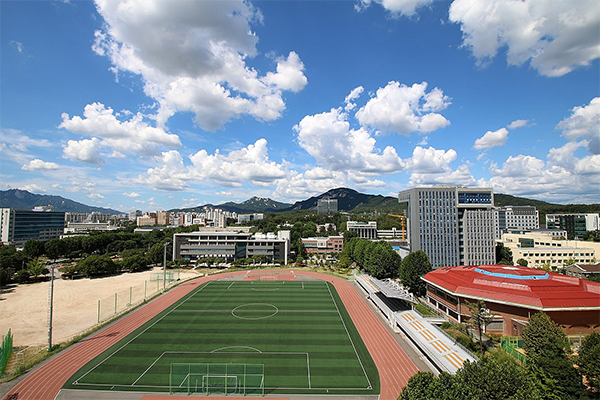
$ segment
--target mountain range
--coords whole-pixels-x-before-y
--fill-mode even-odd
[[[292,204],[280,202],[267,198],[253,197],[241,203],[227,202],[217,205],[207,204],[189,208],[171,209],[170,212],[201,212],[205,207],[221,209],[227,211],[239,213],[253,213],[316,210],[318,199],[337,199],[339,211],[365,212],[398,213],[402,212],[403,206],[399,204],[396,197],[361,193],[349,188],[334,188],[318,196],[314,196],[302,201],[298,201]],[[56,211],[89,213],[94,211],[115,214],[123,213],[113,209],[90,206],[67,199],[60,196],[55,196],[34,194],[24,190],[11,189],[4,191],[0,191],[0,207],[20,209],[31,209],[37,206],[53,205]],[[540,223],[544,223],[546,214],[569,213],[598,213],[600,209],[600,204],[572,204],[566,205],[556,204],[504,194],[494,193],[495,206],[511,206],[530,205],[535,206],[540,214]]]
[[[85,213],[98,212],[112,214],[121,214],[122,212],[117,210],[106,208],[90,206],[60,196],[48,195],[43,195],[31,193],[25,190],[15,189],[0,191],[0,207],[26,210],[30,210],[37,206],[53,206],[55,211],[64,212],[74,212]]]

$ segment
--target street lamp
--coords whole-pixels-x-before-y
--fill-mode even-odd
[[[163,246],[164,246],[164,250],[163,267],[163,291],[165,291],[166,287],[166,252],[167,246],[171,243],[169,242],[165,242]]]

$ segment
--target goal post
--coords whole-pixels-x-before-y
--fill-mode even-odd
[[[169,379],[169,393],[203,393],[207,395],[214,393],[247,395],[246,394],[264,395],[264,364],[207,363],[171,363]]]

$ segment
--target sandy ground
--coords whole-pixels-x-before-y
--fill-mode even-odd
[[[94,279],[65,280],[59,279],[54,279],[53,338],[53,345],[67,340],[75,335],[95,325],[98,318],[98,300],[104,299],[117,292],[127,291],[131,287],[144,285],[144,281],[150,281],[152,275],[162,271],[159,267],[155,269],[136,273],[127,273],[117,276]],[[5,335],[11,329],[14,346],[28,346],[48,343],[48,325],[49,295],[50,281],[32,284],[14,285],[0,289],[0,336]],[[195,271],[181,271],[180,280],[199,275]]]

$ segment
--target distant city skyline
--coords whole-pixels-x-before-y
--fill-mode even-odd
[[[595,1],[487,1],[379,0],[335,1],[189,1],[147,0],[142,2],[99,0],[93,1],[56,1],[0,2],[0,99],[0,190],[18,188],[41,194],[60,195],[85,204],[122,210],[164,210],[233,201],[238,203],[255,196],[291,203],[340,187],[395,197],[401,191],[417,186],[447,184],[493,188],[495,192],[558,203],[600,203],[600,9]]]

